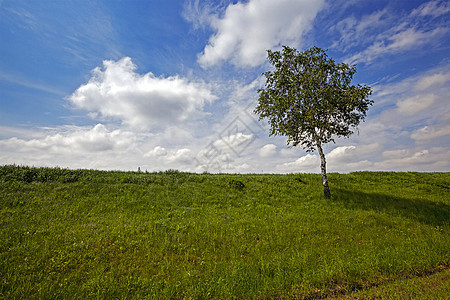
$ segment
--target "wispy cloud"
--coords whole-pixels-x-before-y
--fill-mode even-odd
[[[425,126],[419,129],[414,131],[411,135],[411,138],[418,142],[427,142],[431,140],[444,137],[450,135],[450,124],[443,124],[441,125],[429,126]]]
[[[412,11],[411,16],[420,16],[424,17],[427,16],[438,17],[442,15],[444,15],[450,12],[450,5],[448,1],[443,0],[435,0],[437,1],[433,1],[427,2],[421,5],[417,8]]]
[[[431,88],[440,88],[445,84],[450,81],[450,71],[446,72],[442,71],[443,72],[440,72],[424,76],[418,80],[414,87],[416,90],[421,91]]]
[[[334,41],[330,48],[338,48],[345,52],[355,46],[369,45],[372,40],[367,39],[369,35],[372,38],[377,31],[385,27],[388,23],[392,22],[392,18],[385,7],[385,9],[378,11],[368,15],[362,16],[359,19],[355,16],[348,17],[340,21],[329,29],[332,31],[337,31],[341,35],[339,39]]]
[[[54,87],[43,84],[38,83],[36,82],[32,82],[28,79],[23,78],[19,76],[14,75],[5,73],[1,71],[0,72],[0,80],[6,81],[23,87],[41,91],[63,97],[66,93],[65,92]]]
[[[13,27],[20,28],[37,32],[43,29],[40,23],[38,18],[32,13],[24,7],[17,8],[19,7],[12,8],[8,7],[0,11],[0,15],[5,19],[9,21],[9,22]]]
[[[117,58],[120,54],[118,43],[118,36],[114,27],[110,16],[106,12],[99,2],[87,2],[82,5],[74,3],[65,3],[68,5],[51,5],[54,3],[45,2],[27,3],[22,3],[20,8],[8,4],[0,13],[0,15],[10,27],[22,30],[26,32],[32,33],[32,38],[36,41],[48,51],[53,52],[60,51],[71,56],[71,60],[79,62],[82,61],[86,62],[91,60],[101,52],[108,57]]]
[[[332,47],[339,49],[344,52],[354,53],[344,60],[349,63],[359,63],[361,62],[370,63],[381,57],[402,53],[409,51],[416,51],[423,47],[437,46],[450,34],[449,23],[443,16],[450,12],[448,2],[444,1],[430,1],[413,10],[408,14],[398,15],[398,12],[391,11],[388,7],[368,15],[358,16],[350,16],[334,25],[329,29],[339,33],[340,38],[333,42]],[[433,22],[429,22],[429,18],[434,18]]]
[[[194,29],[198,29],[208,27],[214,20],[217,16],[224,5],[223,1],[213,1],[187,0],[184,4],[182,14],[183,18],[187,21],[191,23]]]
[[[384,36],[379,36],[377,41],[363,51],[354,55],[346,60],[348,63],[353,64],[359,62],[370,62],[384,55],[390,55],[409,50],[416,49],[425,45],[430,46],[434,41],[438,41],[450,32],[449,28],[438,28],[428,31],[419,30],[414,28],[409,28]]]

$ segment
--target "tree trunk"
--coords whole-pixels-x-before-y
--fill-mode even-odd
[[[326,172],[326,161],[325,156],[322,149],[321,144],[320,142],[317,142],[317,147],[321,160],[321,170],[322,178],[324,193],[325,197],[329,198],[331,195],[328,183]]]

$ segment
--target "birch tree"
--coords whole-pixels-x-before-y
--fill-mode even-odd
[[[326,51],[316,47],[301,52],[284,45],[281,51],[274,51],[268,50],[268,59],[274,69],[264,73],[266,80],[265,87],[258,90],[259,96],[255,111],[260,120],[267,119],[270,126],[270,135],[282,135],[288,137],[287,142],[288,146],[296,146],[300,145],[308,152],[318,151],[321,162],[320,166],[321,170],[324,194],[327,198],[331,195],[327,179],[326,164],[326,158],[323,149],[323,145],[330,142],[335,142],[335,137],[349,137],[365,117],[368,109],[374,102],[368,98],[372,92],[370,87],[363,85],[352,85],[352,80],[356,70],[356,65],[350,65],[343,63],[336,63],[333,59],[328,57]]]

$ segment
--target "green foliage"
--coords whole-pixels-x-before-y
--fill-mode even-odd
[[[149,173],[38,168],[3,166],[0,170],[0,299],[58,299],[62,298],[93,299],[300,299],[352,294],[373,295],[364,290],[425,275],[430,270],[448,270],[450,249],[450,173],[416,173],[362,172],[347,174],[329,174],[336,192],[330,199],[323,198],[317,191],[320,175],[310,174],[269,175],[194,174],[174,171]],[[446,296],[445,288],[431,294],[437,298]],[[389,287],[388,291],[393,292],[396,287]]]
[[[236,180],[235,181],[234,179],[230,181],[229,184],[230,187],[241,191],[245,189],[245,185],[242,181]]]
[[[316,147],[334,140],[334,137],[349,136],[364,118],[368,108],[373,102],[367,98],[371,93],[371,87],[351,84],[352,78],[356,71],[356,65],[350,66],[344,63],[337,64],[333,59],[329,58],[324,50],[315,47],[299,53],[296,49],[284,46],[282,51],[268,51],[268,60],[276,69],[264,73],[266,80],[265,88],[259,90],[259,99],[255,111],[262,119],[267,118],[271,127],[271,135],[283,135],[288,137],[288,143],[296,147],[299,143],[308,151],[313,151]]]
[[[59,182],[64,183],[75,182],[79,180],[80,176],[85,175],[83,171],[79,170],[73,170],[57,168],[38,168],[22,166],[12,165],[8,165],[0,168],[0,180],[5,181],[15,181],[28,183],[37,182]]]
[[[308,152],[318,151],[321,159],[321,170],[324,194],[327,198],[331,196],[326,173],[326,160],[321,145],[334,141],[334,137],[349,137],[365,117],[368,109],[374,102],[367,98],[372,94],[371,87],[358,85],[351,85],[352,78],[356,71],[356,65],[350,66],[344,63],[337,64],[333,59],[329,58],[324,50],[314,47],[303,52],[299,52],[293,48],[284,46],[282,51],[268,51],[268,60],[276,68],[263,74],[266,76],[266,83],[264,88],[258,90],[259,97],[255,112],[262,119],[268,119],[271,128],[270,135],[283,135],[288,137],[287,144],[294,146],[300,145]]]

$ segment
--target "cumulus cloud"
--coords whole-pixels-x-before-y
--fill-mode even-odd
[[[210,37],[208,44],[198,58],[200,65],[205,68],[212,66],[226,60],[230,60],[235,66],[247,66],[254,67],[264,62],[267,49],[272,49],[282,44],[299,45],[302,37],[311,27],[313,21],[317,14],[324,6],[325,0],[310,1],[306,0],[282,0],[278,1],[268,0],[251,0],[245,3],[239,2],[235,4],[230,4],[222,16],[214,16],[208,19],[210,25],[216,33]],[[208,20],[204,16],[203,20]]]
[[[158,157],[165,156],[167,155],[167,151],[164,147],[156,146],[155,148],[148,152],[144,154],[144,157]]]
[[[414,151],[407,150],[403,152],[399,151],[398,153],[388,153],[390,159],[385,160],[374,163],[375,168],[379,169],[400,170],[406,171],[419,169],[422,171],[448,171],[450,164],[448,159],[450,152],[449,148],[439,148],[435,147],[433,148]]]
[[[373,143],[374,144],[350,145],[340,146],[336,147],[327,153],[325,153],[327,165],[327,170],[330,172],[347,172],[357,170],[366,169],[373,166],[373,160],[376,159],[381,148],[379,144]],[[292,162],[283,163],[278,165],[277,169],[283,172],[320,172],[320,163],[321,163],[319,155],[315,154],[308,154],[299,158]]]
[[[158,160],[168,164],[172,164],[176,163],[181,164],[193,164],[193,155],[191,149],[185,148],[174,150],[168,150],[165,148],[160,146],[156,146],[156,147],[144,154],[144,157]]]
[[[328,168],[334,169],[347,170],[346,163],[350,161],[355,161],[355,153],[357,153],[357,147],[352,145],[348,146],[343,146],[337,147],[329,152],[330,153],[325,154]],[[291,162],[284,163],[277,166],[277,169],[286,172],[292,171],[297,172],[305,171],[312,172],[318,172],[320,165],[320,157],[316,154],[307,154]]]
[[[20,138],[16,137],[0,140],[0,160],[4,163],[15,163],[39,166],[54,166],[58,165],[66,167],[77,168],[106,168],[108,169],[135,166],[135,162],[130,164],[130,160],[135,159],[137,144],[139,138],[135,132],[128,131],[120,129],[111,130],[101,123],[91,127],[66,126],[50,129],[44,129],[40,132],[31,134],[32,138],[24,136]]]
[[[276,150],[277,146],[273,144],[268,144],[259,149],[258,153],[260,157],[265,158],[270,157],[276,154]]]
[[[394,170],[398,171],[421,170],[448,171],[448,158],[444,157],[449,150],[447,137],[450,133],[450,116],[448,74],[448,64],[410,77],[396,83],[378,86],[374,98],[375,103],[373,109],[379,112],[369,116],[367,122],[360,126],[360,135],[352,138],[357,147],[354,160],[359,161],[367,160],[373,163],[366,168],[373,170]],[[362,145],[375,142],[380,146],[374,149],[371,155],[361,156],[360,151]]]
[[[377,86],[377,90],[374,94],[375,105],[373,109],[381,111],[381,113],[371,120],[371,128],[379,127],[377,130],[384,130],[387,135],[386,130],[399,130],[403,128],[409,130],[431,125],[443,125],[448,124],[448,115],[450,114],[449,97],[450,89],[448,83],[449,79],[443,69],[448,69],[448,64],[408,78],[396,83]]]
[[[185,164],[192,163],[193,157],[191,153],[191,150],[186,148],[182,148],[184,149],[179,149],[174,152],[167,157],[167,161],[170,163],[183,163]]]
[[[341,146],[334,149],[327,155],[328,160],[335,161],[345,161],[352,158],[356,149],[356,146],[351,145],[349,146]]]
[[[102,69],[98,67],[92,71],[92,78],[85,84],[79,87],[68,99],[75,107],[97,113],[103,117],[117,119],[128,125],[140,128],[148,128],[157,124],[173,124],[202,116],[205,103],[209,103],[216,99],[204,82],[193,82],[178,76],[166,77],[157,77],[151,73],[143,75],[136,73],[136,67],[128,56],[118,61],[104,60]]]
[[[320,160],[320,158],[316,155],[310,154],[306,154],[308,155],[303,156],[292,162],[283,163],[282,165],[278,165],[277,168],[285,172],[288,171],[296,171],[298,172],[306,170],[304,169],[310,170],[311,168],[315,170],[319,170]]]
[[[120,130],[109,131],[103,124],[98,124],[90,129],[75,127],[69,127],[64,131],[52,135],[48,135],[40,139],[27,139],[12,138],[4,140],[0,140],[0,145],[6,149],[23,152],[46,151],[49,153],[57,153],[96,152],[113,150],[119,148],[125,148],[132,144],[134,140],[132,132],[124,132]]]

